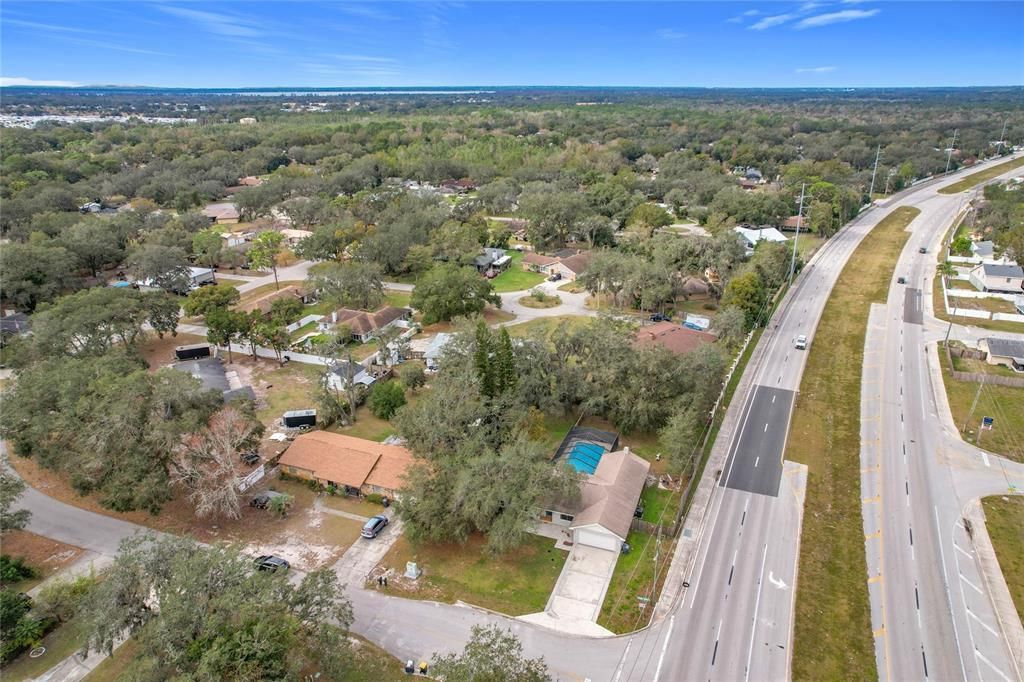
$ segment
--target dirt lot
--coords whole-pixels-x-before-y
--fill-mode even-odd
[[[175,336],[165,335],[162,340],[154,334],[150,334],[149,338],[139,346],[141,352],[151,371],[155,371],[175,361],[174,350],[177,346],[194,344],[207,342],[204,337],[185,333],[179,333]]]
[[[155,516],[143,511],[120,513],[103,508],[94,496],[79,496],[60,475],[40,467],[31,459],[12,457],[11,464],[28,483],[45,494],[78,507],[166,532],[190,535],[203,542],[224,542],[242,545],[245,552],[278,554],[289,560],[297,569],[310,570],[334,563],[359,536],[360,522],[331,514],[314,507],[315,494],[307,486],[273,479],[265,486],[259,487],[245,494],[241,519],[199,519],[195,517],[185,495],[181,492],[165,505],[161,513]],[[294,504],[287,517],[282,519],[271,512],[248,507],[247,502],[257,491],[268,487],[294,496]],[[5,537],[3,550],[7,553],[8,541]]]
[[[18,583],[17,591],[26,591],[72,563],[83,554],[83,550],[77,547],[51,540],[27,531],[13,530],[3,536],[2,551],[5,555],[23,558],[28,565],[37,570],[39,574],[36,578]]]

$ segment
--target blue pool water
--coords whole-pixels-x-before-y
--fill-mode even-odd
[[[567,457],[567,461],[578,471],[590,474],[594,473],[601,458],[606,451],[604,447],[598,444],[580,441],[572,445]]]

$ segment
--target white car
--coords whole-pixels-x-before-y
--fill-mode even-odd
[[[795,340],[795,348],[801,350],[806,350],[808,341],[806,335],[799,335]]]

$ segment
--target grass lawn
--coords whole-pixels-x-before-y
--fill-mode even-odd
[[[519,304],[529,308],[542,309],[552,308],[562,304],[561,297],[556,295],[544,294],[542,300],[531,294],[522,297],[517,300]]]
[[[280,418],[285,411],[315,407],[313,396],[319,376],[320,367],[294,362],[278,367],[276,361],[264,360],[257,365],[252,374],[252,384],[263,405],[257,412],[257,416],[263,423],[268,425]]]
[[[354,437],[380,442],[384,440],[395,433],[395,429],[390,421],[381,419],[372,414],[368,407],[364,404],[356,409],[356,423],[351,426],[343,426],[337,425],[333,426],[328,430]],[[407,404],[415,404],[429,389],[422,388],[415,392],[406,391],[406,398]]]
[[[678,504],[678,497],[671,491],[654,486],[645,487],[641,496],[641,501],[644,507],[643,520],[652,523],[657,523],[661,521],[665,524],[671,524],[674,519],[674,511]],[[672,508],[663,515],[663,511],[671,506]]]
[[[870,303],[885,301],[894,265],[909,233],[904,229],[920,212],[915,208],[901,207],[889,213],[860,245],[841,274],[819,322],[817,337],[831,340],[827,345],[817,344],[810,351],[792,421],[785,458],[806,464],[809,468],[800,552],[794,635],[793,679],[875,679],[876,671],[868,595],[860,493],[860,400],[864,342]]]
[[[546,280],[543,274],[525,271],[515,261],[509,268],[491,280],[494,287],[494,291],[498,293],[502,293],[526,290],[532,288]]]
[[[312,321],[294,330],[290,335],[291,340],[293,343],[308,333],[315,331],[318,325],[318,321]]]
[[[806,232],[802,229],[797,241],[797,253],[803,260],[806,263],[821,246],[827,241],[825,238],[813,233]]]
[[[241,293],[239,304],[243,304],[250,301],[257,299],[265,295],[292,285],[301,286],[305,283],[301,280],[281,280],[278,287],[272,282]]]
[[[1002,573],[1008,586],[1019,616],[1024,619],[1024,496],[993,496],[981,499],[986,517],[986,527],[991,538]]]
[[[964,440],[992,452],[1003,455],[1016,461],[1024,461],[1024,410],[1019,408],[1024,402],[1024,388],[960,381],[953,378],[944,352],[940,348],[944,384],[953,418]],[[964,371],[981,371],[983,367],[992,370],[998,369],[983,362],[953,358]],[[983,416],[993,417],[995,421],[992,430],[979,431]],[[990,371],[995,375],[1003,374],[996,371]]]
[[[558,290],[573,293],[581,293],[585,291],[585,287],[581,283],[577,281],[570,281],[557,287]]]
[[[1008,313],[1012,314],[1017,312],[1012,303],[1003,299],[993,298],[981,298],[959,297],[954,296],[950,298],[950,304],[962,309],[977,310],[986,311],[992,313]]]
[[[111,682],[117,680],[126,670],[138,653],[138,642],[133,638],[125,641],[121,646],[116,649],[112,655],[103,661],[91,672],[83,678],[83,682]]]
[[[961,315],[957,315],[954,321],[958,324],[977,327],[995,331],[1002,331],[1018,333],[1024,332],[1024,323],[1009,321],[1002,321],[971,318]],[[948,322],[953,318],[951,308],[950,313],[945,312],[940,281],[933,281],[933,306],[935,317]],[[961,298],[956,300],[966,300]]]
[[[506,555],[494,557],[486,553],[483,535],[472,535],[465,544],[422,544],[414,546],[405,536],[400,537],[379,565],[393,569],[400,576],[404,573],[407,561],[415,561],[424,574],[415,582],[401,578],[391,580],[389,590],[405,597],[451,602],[459,600],[513,616],[543,611],[567,556],[566,551],[555,549],[553,539],[529,535],[524,545]]]
[[[977,291],[976,287],[972,285],[969,281],[965,280],[951,279],[948,283],[948,288],[951,289],[967,290],[972,291]],[[960,297],[956,300],[963,300],[963,297]]]
[[[382,505],[372,503],[360,498],[344,495],[338,495],[334,496],[326,495],[320,498],[322,503],[325,507],[358,515],[368,517],[381,513],[384,509]]]
[[[27,651],[0,670],[0,677],[6,682],[17,682],[37,678],[64,659],[73,654],[81,647],[85,639],[85,634],[79,622],[73,619],[68,622],[59,626],[44,637],[40,645],[46,649],[45,653],[37,658],[30,658]]]
[[[599,625],[619,634],[633,631],[644,624],[650,616],[664,580],[671,554],[671,540],[663,538],[660,545],[654,535],[633,531],[626,538],[632,549],[629,554],[620,555],[617,563],[597,621]],[[657,581],[655,585],[655,556],[658,552]]]
[[[954,194],[971,188],[978,184],[985,182],[1011,170],[1024,166],[1024,158],[1019,158],[998,164],[984,170],[968,175],[959,181],[947,187],[938,190],[938,193],[947,194]]]
[[[398,291],[388,289],[385,293],[385,304],[394,307],[409,307],[411,296],[411,292]]]
[[[489,305],[487,305],[481,315],[488,325],[492,325],[509,322],[515,319],[515,315]],[[454,324],[450,321],[442,321],[431,325],[423,326],[421,332],[425,334],[435,334],[441,332],[452,332],[454,328]],[[417,320],[421,320],[421,315],[417,315]]]
[[[82,549],[46,538],[24,530],[11,530],[3,536],[2,554],[22,558],[27,565],[36,570],[38,576],[7,586],[18,592],[26,592],[72,563],[82,555]]]

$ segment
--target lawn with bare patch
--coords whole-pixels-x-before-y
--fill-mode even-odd
[[[26,592],[71,564],[85,552],[80,548],[43,537],[24,530],[11,530],[3,536],[2,554],[23,559],[26,564],[37,571],[36,577],[11,585],[16,591]]]

